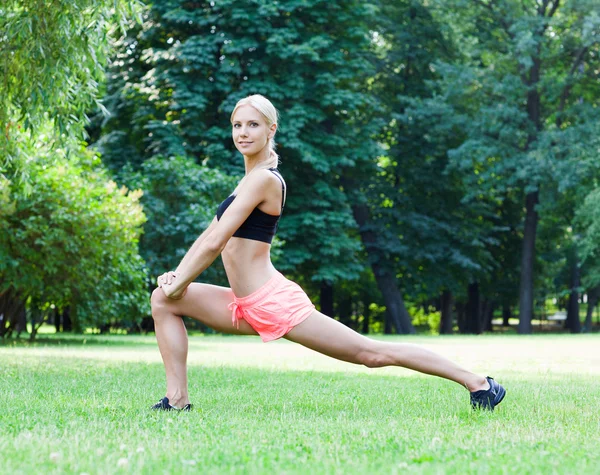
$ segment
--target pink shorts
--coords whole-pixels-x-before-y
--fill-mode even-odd
[[[247,296],[239,298],[234,296],[234,301],[228,306],[232,313],[232,324],[239,327],[239,319],[245,319],[260,336],[264,343],[280,338],[286,334],[294,327],[306,319],[313,311],[315,307],[300,286],[284,277],[281,273],[277,272],[272,278],[259,289]]]

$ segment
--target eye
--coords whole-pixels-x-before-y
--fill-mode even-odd
[[[250,125],[253,127],[257,127],[259,124],[255,122],[252,122]]]
[[[237,123],[233,125],[233,128],[239,128],[240,124],[237,124]]]

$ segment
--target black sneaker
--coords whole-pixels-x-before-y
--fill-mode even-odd
[[[181,409],[174,406],[170,405],[168,397],[164,397],[156,404],[151,407],[151,409],[156,410],[169,411],[173,410],[178,411],[184,411],[188,412],[192,410],[192,404],[187,404]]]
[[[503,399],[506,393],[505,389],[491,377],[486,377],[489,384],[490,388],[486,390],[481,390],[470,393],[470,400],[473,408],[476,409],[480,408],[493,411],[496,405],[498,405]]]

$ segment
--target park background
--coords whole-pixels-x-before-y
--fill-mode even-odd
[[[600,0],[398,0],[160,1],[141,3],[123,0],[5,0],[0,3],[0,389],[0,465],[5,473],[543,473],[599,473],[600,394],[597,303],[600,292],[600,161]],[[507,397],[493,413],[471,410],[466,391],[451,382],[399,368],[367,369],[330,359],[284,340],[263,345],[257,337],[223,336],[190,320],[189,382],[194,411],[180,414],[151,412],[148,407],[164,395],[164,369],[152,330],[149,299],[157,275],[175,266],[243,174],[242,160],[231,143],[229,114],[237,100],[253,92],[267,95],[282,113],[277,140],[290,196],[271,252],[276,266],[303,286],[321,311],[378,340],[421,344],[478,373],[492,375],[507,388]],[[216,262],[199,280],[227,285],[222,266]]]
[[[599,0],[535,0],[490,2],[482,0],[376,1],[157,1],[146,4],[93,0],[44,2],[31,0],[5,2],[1,12],[0,151],[0,334],[5,337],[28,331],[33,339],[44,322],[61,331],[138,332],[152,330],[148,299],[157,275],[175,267],[243,173],[243,163],[230,138],[229,114],[238,99],[257,92],[271,99],[282,115],[276,141],[290,195],[273,249],[274,265],[304,287],[320,310],[363,333],[480,333],[499,329],[527,334],[541,329],[592,331],[600,287],[600,219]],[[199,280],[227,286],[222,266],[216,263]]]

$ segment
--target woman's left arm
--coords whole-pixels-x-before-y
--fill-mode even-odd
[[[271,177],[271,173],[265,170],[248,177],[238,194],[211,231],[195,249],[190,249],[189,254],[186,258],[178,267],[176,277],[171,284],[161,286],[167,297],[177,296],[206,269],[210,266],[220,254],[230,239],[257,206],[264,202],[269,193],[270,189],[274,184]]]

